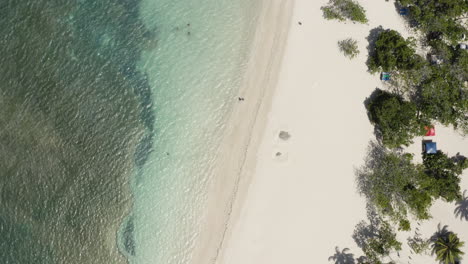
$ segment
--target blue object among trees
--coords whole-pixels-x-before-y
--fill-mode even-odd
[[[382,72],[380,78],[382,79],[380,80],[386,81],[390,80],[390,75],[391,77],[390,73],[386,72]]]
[[[430,142],[423,142],[423,151],[427,154],[435,154],[437,153],[437,149],[436,142],[428,141]]]
[[[400,7],[399,14],[403,16],[404,16],[408,15],[409,11],[410,10],[406,7],[402,7],[401,9]]]

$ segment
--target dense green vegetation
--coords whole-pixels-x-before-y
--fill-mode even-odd
[[[389,217],[395,222],[399,224],[400,229],[409,230],[408,213],[412,214],[416,219],[428,219],[430,216],[429,209],[432,204],[432,196],[425,190],[429,188],[427,178],[423,166],[412,163],[412,156],[409,154],[388,150],[376,143],[371,142],[366,160],[364,166],[357,170],[357,175],[358,189],[368,200],[371,205],[375,206],[378,212]]]
[[[367,23],[368,21],[365,12],[364,8],[358,3],[352,0],[330,0],[327,5],[322,7],[323,14],[325,18],[330,20],[332,19],[336,19],[340,21],[344,21],[348,20],[361,23]]]
[[[371,72],[402,70],[408,70],[422,67],[424,62],[422,58],[415,53],[415,43],[413,39],[408,40],[404,39],[396,30],[385,30],[379,34],[369,54],[368,67]]]
[[[440,151],[435,154],[423,155],[423,164],[412,163],[413,155],[395,150],[390,150],[375,142],[371,142],[369,148],[367,157],[364,165],[356,171],[358,188],[359,192],[367,198],[368,204],[368,218],[371,223],[361,222],[356,228],[353,237],[365,254],[367,262],[358,263],[383,263],[382,259],[394,250],[400,250],[401,244],[396,238],[395,232],[392,228],[392,224],[396,224],[398,230],[407,231],[411,230],[410,218],[418,220],[425,220],[431,217],[429,211],[434,200],[441,198],[447,201],[453,201],[461,199],[459,183],[462,171],[468,167],[468,161],[464,156],[458,155],[454,157],[449,157]],[[424,253],[429,247],[429,240],[421,238],[418,233],[413,237],[408,239],[408,244],[416,254]],[[369,208],[373,209],[369,215]]]
[[[436,154],[423,154],[423,162],[425,173],[430,177],[427,177],[428,185],[430,188],[429,190],[434,198],[443,198],[447,201],[450,202],[461,199],[462,197],[460,189],[460,176],[464,169],[468,167],[468,163],[465,157],[459,158],[458,159],[454,157],[451,158],[439,150]]]
[[[464,135],[468,134],[468,51],[460,48],[459,43],[468,41],[468,0],[396,0],[397,7],[406,7],[409,11],[406,17],[409,24],[421,38],[404,38],[396,30],[385,30],[380,27],[371,30],[369,37],[369,56],[367,64],[370,73],[390,72],[391,79],[385,81],[387,90],[376,89],[366,100],[365,104],[370,122],[375,126],[375,133],[379,143],[371,142],[364,166],[356,170],[358,189],[361,194],[367,198],[368,206],[375,208],[375,214],[368,216],[371,225],[362,222],[358,225],[353,237],[366,256],[358,259],[358,263],[381,263],[390,252],[401,249],[401,243],[397,241],[394,229],[407,231],[411,229],[410,219],[425,220],[431,217],[429,211],[432,204],[437,198],[451,203],[463,198],[460,191],[460,177],[468,165],[467,159],[460,155],[450,157],[440,151],[434,154],[423,154],[423,164],[413,163],[413,155],[401,151],[400,146],[409,146],[415,136],[425,135],[425,127],[433,124],[453,127]],[[453,263],[464,253],[459,250],[463,244],[453,233],[440,235],[435,239],[422,239],[416,231],[414,237],[408,239],[408,244],[415,253],[420,254],[424,253],[432,243],[438,260],[445,264]],[[322,8],[325,18],[330,19],[348,20],[332,4],[341,1],[330,1],[329,5]],[[346,54],[342,41],[339,48]]]
[[[432,60],[426,61],[420,56],[415,53],[415,44],[413,40],[405,40],[398,32],[391,30],[385,30],[379,33],[374,43],[371,43],[368,64],[369,71],[373,72],[386,71],[392,72],[392,85],[396,85],[396,95],[391,92],[381,92],[371,96],[370,103],[366,106],[369,113],[370,121],[375,125],[384,144],[392,148],[411,143],[411,138],[422,133],[421,128],[436,121],[446,126],[451,125],[462,133],[468,134],[468,51],[451,46],[440,40],[431,41],[431,54],[436,54],[437,63]],[[397,116],[400,114],[406,115],[403,117]]]
[[[375,142],[371,142],[365,164],[356,171],[359,192],[367,198],[369,206],[376,209],[374,214],[367,217],[372,221],[377,218],[380,225],[373,223],[373,228],[365,228],[361,225],[357,229],[366,234],[365,230],[371,230],[374,235],[370,238],[354,235],[356,241],[363,250],[370,263],[382,263],[381,258],[389,254],[392,249],[397,250],[402,245],[396,239],[394,232],[391,228],[390,223],[396,223],[399,230],[407,231],[411,229],[409,217],[419,220],[425,220],[431,218],[429,210],[434,200],[441,198],[449,202],[461,199],[460,186],[460,176],[464,169],[468,168],[468,161],[464,156],[458,155],[454,157],[449,157],[440,151],[435,154],[423,154],[423,164],[412,163],[413,155],[395,150],[390,150]],[[417,236],[408,240],[409,246],[418,254],[427,250],[429,242]],[[392,221],[387,223],[383,217]]]
[[[391,30],[386,30],[380,33],[370,47],[368,65],[370,72],[387,71],[399,71],[392,77],[403,87],[398,87],[407,93],[408,97],[417,105],[417,109],[421,114],[420,120],[427,122],[437,121],[445,125],[451,125],[464,134],[468,134],[468,88],[467,84],[468,78],[468,52],[457,47],[460,42],[466,41],[468,31],[463,23],[468,17],[468,2],[463,0],[396,0],[399,6],[407,7],[409,11],[408,18],[410,26],[419,31],[424,38],[421,44],[429,49],[428,62],[415,53],[415,40],[405,40],[398,32]],[[435,62],[432,57],[437,58]]]
[[[357,263],[362,263],[383,264],[382,259],[390,255],[392,252],[401,250],[402,243],[397,240],[395,231],[392,227],[390,223],[377,214],[372,207],[368,207],[368,216],[369,222],[363,221],[357,224],[353,234],[353,238],[363,251],[365,255],[365,258],[361,258]]]
[[[447,66],[443,66],[441,67],[432,67],[432,73],[424,80],[420,83],[418,89],[419,95],[416,101],[421,111],[426,118],[432,120],[436,120],[445,125],[452,124],[457,127],[459,122],[466,122],[465,118],[468,110],[466,100],[466,90],[460,80],[453,74],[452,74]]]
[[[349,38],[344,40],[338,41],[339,50],[343,52],[345,56],[351,59],[355,57],[359,54],[359,50],[357,45],[357,41],[351,38]]]
[[[464,244],[458,237],[454,232],[450,232],[445,235],[438,237],[438,238],[433,245],[434,252],[436,253],[436,259],[444,264],[455,264],[459,260],[464,253],[460,249]]]
[[[375,231],[376,235],[368,240],[368,242],[363,248],[364,253],[371,262],[376,264],[383,263],[379,260],[383,257],[387,256],[394,250],[396,251],[401,250],[401,244],[396,238],[396,233],[392,229],[390,224],[384,221]]]
[[[396,235],[393,231],[388,223],[384,224],[378,231],[378,235],[374,238],[370,239],[368,244],[363,248],[363,251],[367,257],[371,262],[376,264],[381,263],[380,258],[390,255],[391,250],[401,250],[401,243],[396,240]]]
[[[468,165],[468,160],[464,156],[449,157],[440,151],[435,154],[428,154],[423,156],[423,164],[417,164],[413,163],[411,154],[393,150],[389,150],[375,142],[371,142],[365,164],[356,171],[358,187],[361,194],[365,196],[370,204],[375,207],[380,214],[387,216],[394,222],[398,224],[400,230],[410,230],[410,225],[408,218],[408,214],[419,220],[430,219],[429,209],[435,199],[441,198],[450,202],[462,198],[459,185],[462,172]]]
[[[396,0],[399,5],[408,7],[410,24],[412,25],[426,34],[433,32],[442,32],[447,39],[453,42],[459,41],[463,33],[467,34],[467,30],[462,26],[460,18],[468,13],[468,2],[464,0]]]
[[[398,147],[401,145],[409,145],[412,141],[412,137],[423,134],[423,128],[421,124],[418,120],[418,115],[415,103],[406,101],[400,96],[378,89],[377,89],[368,100],[369,101],[366,106],[371,123],[373,123],[378,131],[379,137],[382,141],[384,145],[391,147]]]

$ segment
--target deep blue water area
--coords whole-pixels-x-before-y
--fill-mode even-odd
[[[1,0],[0,5],[0,259],[1,264],[97,263],[127,263],[126,258],[118,250],[117,233],[132,207],[130,181],[138,167],[143,166],[152,148],[155,119],[151,92],[146,75],[136,68],[143,50],[154,47],[157,36],[146,28],[139,18],[139,0]],[[136,254],[132,242],[132,219],[126,222],[123,245],[128,254]]]

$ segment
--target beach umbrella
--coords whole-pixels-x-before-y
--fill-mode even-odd
[[[425,136],[435,136],[435,127],[431,126],[432,127],[428,127],[426,126],[425,128],[426,132]]]

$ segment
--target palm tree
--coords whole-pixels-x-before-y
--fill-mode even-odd
[[[460,249],[464,244],[464,242],[460,241],[456,234],[451,232],[446,236],[442,236],[438,238],[434,245],[434,251],[437,257],[436,260],[438,260],[445,264],[455,264],[461,257],[464,253]]]

